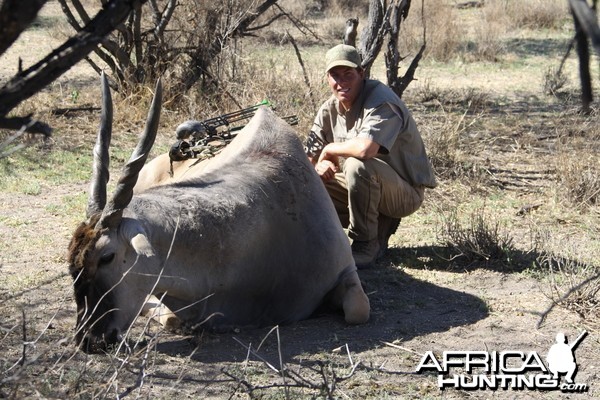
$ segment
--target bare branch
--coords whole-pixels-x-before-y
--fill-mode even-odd
[[[310,33],[313,37],[319,41],[321,41],[321,40],[317,34],[313,31],[305,24],[297,18],[283,9],[279,4],[275,4],[275,8],[276,6],[280,11],[282,13],[291,21],[298,30],[304,34],[306,34],[306,32]]]
[[[17,39],[20,35],[35,19],[39,11],[48,0],[4,0],[0,6],[0,55],[4,53]]]
[[[27,146],[22,143],[15,146],[9,149],[8,148],[12,142],[24,135],[25,131],[23,128],[16,133],[5,140],[0,144],[0,159],[7,157],[11,154]]]
[[[75,10],[78,14],[84,24],[88,24],[89,23],[91,19],[79,0],[71,0],[72,3]]]
[[[81,30],[81,26],[75,17],[67,3],[66,0],[58,0],[64,15],[66,16],[67,20],[68,23],[77,31]]]
[[[118,24],[127,17],[132,10],[133,6],[137,1],[133,0],[112,0],[107,6],[103,8],[85,28],[39,62],[13,78],[0,89],[0,116],[4,116],[23,101],[29,98],[60,76],[78,62],[87,56],[103,39]]]
[[[421,16],[423,27],[423,43],[419,51],[410,64],[404,76],[398,78],[398,64],[401,59],[398,52],[398,38],[401,21],[406,19],[410,5],[410,1],[406,0],[402,0],[398,6],[394,10],[391,26],[390,39],[388,45],[388,50],[385,55],[388,84],[400,98],[404,91],[414,79],[414,75],[419,63],[423,56],[426,46],[426,36],[427,38],[426,22],[424,14],[424,0],[421,3]]]
[[[403,92],[414,79],[414,75],[420,61],[423,55],[426,48],[426,44],[424,43],[418,53],[413,59],[406,72],[404,76],[394,82],[391,86],[395,93],[400,97],[402,97]]]
[[[305,83],[308,89],[308,94],[311,100],[312,107],[316,109],[317,108],[317,104],[314,98],[313,93],[308,74],[301,56],[301,54],[297,45],[294,38],[287,31],[286,33],[290,40],[294,49],[299,63],[302,69]]]
[[[177,0],[169,0],[166,8],[162,15],[157,21],[156,26],[154,32],[155,35],[162,43],[163,39],[163,35],[167,25],[171,20],[177,4]]]
[[[232,25],[228,27],[225,33],[217,35],[206,48],[197,48],[190,56],[193,62],[182,77],[182,87],[177,89],[183,93],[188,91],[200,78],[208,76],[208,68],[210,64],[221,52],[224,47],[231,39],[244,36],[252,23],[272,6],[277,3],[277,0],[266,0],[251,12],[244,13],[245,17],[238,20]],[[210,19],[208,23],[217,25],[216,15]]]
[[[136,4],[132,15],[133,23],[133,43],[135,51],[136,65],[136,72],[140,72],[143,67],[139,61],[142,59],[142,47],[141,26],[142,12],[142,8],[141,4]]]
[[[158,3],[157,5],[156,0],[149,0],[149,2],[148,3],[152,12],[152,15],[155,26],[157,26],[160,22],[161,14],[158,8]]]
[[[557,300],[552,303],[545,311],[541,313],[537,326],[539,328],[556,305],[558,305],[564,301],[568,298],[574,293],[581,289],[592,282],[600,279],[600,272],[590,277],[589,277],[571,288]]]
[[[122,51],[116,42],[114,42],[107,38],[102,41],[102,48],[95,48],[94,51],[101,60],[108,65],[113,74],[117,75],[117,78],[122,81],[124,80],[123,72],[118,67],[114,60],[115,59],[119,60],[119,65],[130,65],[130,60],[127,54]],[[58,0],[62,10],[72,28],[77,32],[81,31],[82,27],[77,20],[68,5],[66,0]],[[76,8],[82,20],[89,22],[90,18],[79,2],[78,0],[74,0],[74,4],[77,4]],[[85,59],[100,76],[102,70],[90,58],[86,57]]]
[[[283,14],[277,14],[264,23],[263,24],[252,27],[247,28],[244,34],[245,35],[249,32],[259,31],[260,30],[269,26],[274,22],[280,18],[286,16]]]

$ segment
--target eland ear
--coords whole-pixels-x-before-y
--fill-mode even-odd
[[[154,250],[148,239],[146,235],[141,233],[139,233],[130,239],[130,243],[134,249],[137,254],[142,256],[149,257],[153,257],[155,254]]]
[[[119,228],[120,234],[133,248],[138,256],[153,257],[155,253],[154,249],[148,238],[147,232],[139,221],[130,219],[125,219]]]

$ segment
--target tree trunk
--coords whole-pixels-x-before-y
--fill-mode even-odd
[[[33,22],[42,7],[48,0],[5,0],[1,3],[0,12],[0,55],[4,53],[16,40],[25,29]]]
[[[11,79],[0,90],[0,117],[4,117],[21,102],[31,97],[71,68],[75,64],[85,58],[90,52],[94,50],[103,39],[109,33],[128,16],[137,2],[147,0],[113,0],[103,7],[84,29],[69,39],[62,45],[36,64]]]
[[[576,17],[574,17],[575,31],[576,49],[579,61],[579,71],[581,87],[581,99],[582,105],[581,112],[587,115],[590,111],[590,106],[593,101],[593,95],[590,70],[590,58],[588,41],[586,35],[581,26],[581,25]]]
[[[208,78],[204,83],[211,83],[213,79],[208,70],[214,59],[221,53],[224,46],[232,39],[244,36],[244,35],[252,23],[279,0],[265,0],[252,12],[248,12],[237,24],[228,27],[226,34],[217,36],[208,46],[199,46],[195,52],[191,54],[191,61],[186,71],[181,80],[181,86],[173,93],[187,93],[194,84],[199,80]],[[214,29],[217,29],[218,15],[211,16],[210,24],[214,24]]]
[[[386,29],[384,21],[385,10],[387,6],[387,2],[384,0],[370,0],[368,18],[367,23],[361,34],[360,43],[358,50],[361,55],[362,61],[362,66],[365,71],[365,75],[367,78],[370,74],[370,69],[382,47]]]
[[[587,114],[591,111],[590,107],[593,100],[593,93],[590,70],[590,59],[588,38],[590,38],[596,52],[600,57],[600,28],[598,24],[596,15],[594,11],[597,0],[593,0],[594,8],[590,8],[586,0],[569,0],[569,5],[574,21],[576,46],[579,62],[579,71],[581,87],[581,99],[582,105],[581,112]]]

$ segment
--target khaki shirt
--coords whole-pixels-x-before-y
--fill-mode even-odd
[[[363,89],[350,110],[346,113],[334,95],[322,105],[317,114],[307,142],[307,154],[311,157],[317,157],[325,144],[333,142],[343,142],[356,137],[367,138],[380,145],[380,150],[376,157],[387,163],[405,180],[414,186],[436,187],[437,183],[420,134],[413,118],[403,101],[387,86],[376,80],[365,80]]]

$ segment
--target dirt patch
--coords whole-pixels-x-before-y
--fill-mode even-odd
[[[468,271],[450,271],[433,256],[436,247],[419,245],[414,237],[425,227],[415,221],[404,222],[392,240],[394,246],[375,268],[359,271],[372,304],[372,317],[367,325],[346,326],[341,315],[321,313],[307,320],[269,332],[271,328],[228,334],[187,335],[163,332],[157,324],[138,319],[132,336],[146,340],[152,350],[147,354],[143,348],[135,351],[114,380],[116,358],[101,355],[87,356],[76,351],[72,341],[75,313],[70,277],[66,273],[65,252],[74,224],[73,215],[49,214],[48,209],[60,208],[64,195],[87,190],[86,183],[47,188],[38,195],[0,193],[2,263],[0,278],[3,338],[0,342],[4,380],[18,378],[19,362],[26,353],[24,372],[38,377],[30,390],[22,384],[19,393],[30,393],[33,388],[44,393],[68,392],[73,389],[75,377],[97,397],[109,396],[114,390],[134,387],[143,372],[144,382],[138,394],[155,398],[188,397],[226,398],[249,393],[280,397],[287,391],[299,396],[325,395],[331,384],[337,380],[334,393],[338,396],[342,393],[350,397],[453,398],[504,398],[508,392],[439,390],[435,374],[413,374],[423,355],[430,350],[439,356],[445,351],[520,351],[526,354],[533,351],[545,358],[557,332],[564,332],[572,340],[587,326],[577,315],[559,308],[539,327],[540,315],[549,305],[542,282],[524,274],[473,267]],[[581,343],[576,352],[578,366],[577,382],[589,384],[588,398],[598,396],[599,354],[598,338],[595,331]],[[560,392],[525,391],[522,398],[564,398]],[[283,364],[296,374],[284,380],[275,370]],[[11,393],[5,385],[4,396]],[[102,376],[98,382],[91,379]]]

